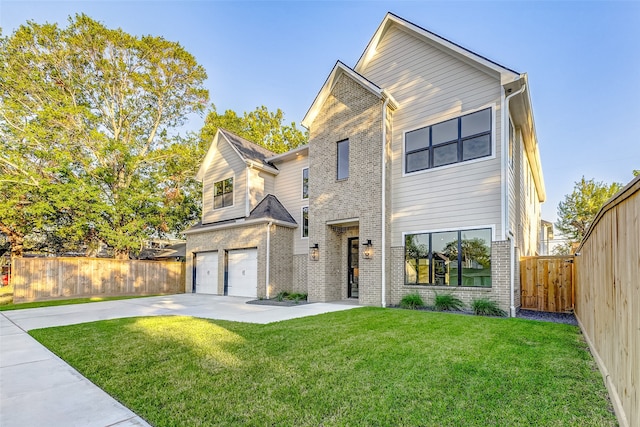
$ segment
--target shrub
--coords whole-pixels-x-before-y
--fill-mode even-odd
[[[279,291],[277,295],[276,293],[275,299],[280,302],[284,300],[289,294],[289,293],[285,291],[281,291],[280,293]]]
[[[464,303],[457,297],[450,294],[439,294],[435,293],[434,305],[435,309],[439,311],[458,311],[464,309]]]
[[[418,293],[412,293],[406,295],[401,299],[400,304],[401,307],[407,309],[416,309],[424,306],[424,302]]]
[[[280,302],[286,300],[295,301],[296,303],[305,300],[307,300],[307,294],[305,293],[290,293],[286,291],[282,291],[277,294],[276,295],[274,299]]]
[[[495,301],[485,298],[480,298],[472,301],[471,307],[475,315],[496,316],[504,317],[508,314],[504,310],[500,309]]]

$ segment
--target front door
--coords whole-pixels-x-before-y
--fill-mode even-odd
[[[348,298],[358,298],[359,294],[359,237],[348,238]]]

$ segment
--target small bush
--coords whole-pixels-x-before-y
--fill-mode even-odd
[[[296,303],[302,301],[306,301],[307,299],[307,294],[305,293],[290,293],[286,291],[282,291],[275,295],[275,300],[280,302],[286,300],[295,301]]]
[[[508,314],[504,310],[500,309],[495,301],[485,298],[480,298],[472,301],[471,307],[475,315],[492,316],[497,316],[504,317]]]
[[[458,298],[450,294],[439,294],[435,293],[434,306],[437,311],[461,311],[464,307],[464,303]]]
[[[281,291],[280,293],[279,291],[277,295],[276,293],[275,299],[280,302],[284,300],[289,294],[289,293],[285,291]]]
[[[406,295],[401,299],[400,303],[400,307],[407,309],[416,309],[424,306],[424,302],[418,293],[413,293]]]

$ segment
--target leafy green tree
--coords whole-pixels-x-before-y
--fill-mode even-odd
[[[565,244],[557,246],[553,252],[559,255],[570,253],[572,246],[580,242],[591,224],[600,208],[617,192],[623,187],[618,183],[606,184],[602,182],[597,182],[592,179],[588,180],[582,177],[580,181],[576,182],[572,193],[565,196],[564,201],[559,203],[558,208],[558,220],[554,226],[566,237],[567,241]]]
[[[192,113],[203,113],[208,100],[208,91],[202,86],[207,74],[194,58],[177,43],[150,36],[137,37],[119,30],[110,29],[82,14],[69,19],[69,27],[28,22],[9,36],[0,38],[0,196],[4,202],[0,206],[0,231],[10,241],[13,255],[20,256],[24,246],[33,247],[44,241],[60,246],[101,242],[113,248],[116,256],[123,257],[138,250],[147,238],[181,230],[198,212],[197,202],[190,201],[196,186],[192,180],[201,151],[194,136],[179,138],[176,131]]]
[[[463,239],[461,243],[462,259],[467,261],[474,260],[480,264],[485,268],[490,268],[490,252],[486,240],[477,237],[470,239]],[[454,241],[447,243],[442,253],[449,259],[454,260],[458,258],[458,240],[454,240]]]
[[[279,109],[275,112],[270,112],[264,105],[251,112],[245,112],[241,118],[235,111],[228,110],[223,114],[219,114],[214,104],[205,121],[204,127],[201,132],[202,141],[206,144],[210,142],[219,127],[230,131],[246,139],[262,146],[276,153],[282,153],[308,143],[308,132],[298,129],[294,121],[289,125],[283,124],[285,114]]]

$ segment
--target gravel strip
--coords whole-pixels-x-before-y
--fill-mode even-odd
[[[567,324],[571,325],[578,326],[577,321],[573,313],[556,313],[544,312],[528,310],[520,310],[517,315],[517,317],[529,320],[534,320],[550,322]]]

